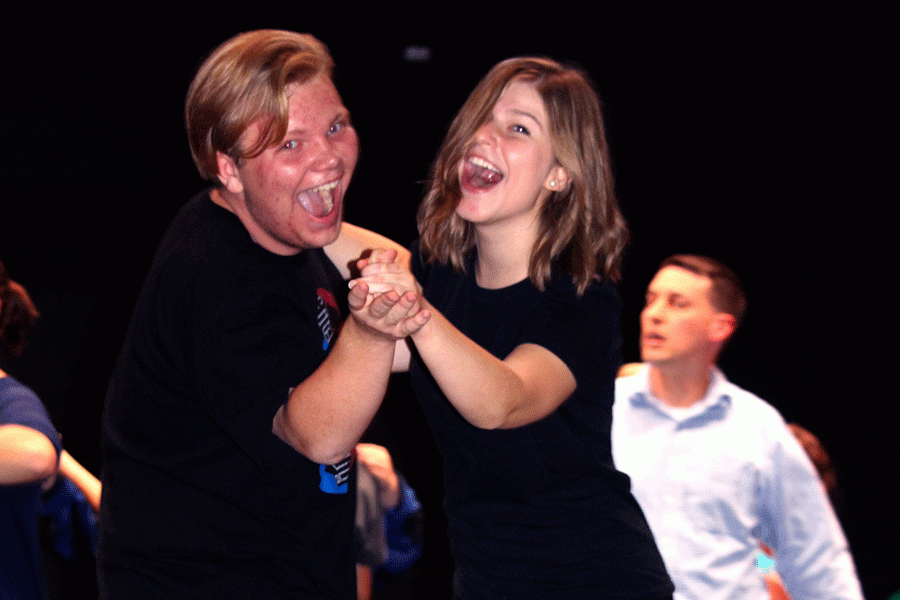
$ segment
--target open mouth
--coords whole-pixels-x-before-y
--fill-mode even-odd
[[[663,342],[665,338],[661,335],[656,333],[648,333],[643,335],[643,341],[647,343],[653,344],[657,344]]]
[[[334,191],[337,187],[340,181],[335,181],[302,191],[298,196],[298,201],[305,210],[314,217],[321,218],[328,216],[332,211],[334,207]]]
[[[497,168],[487,161],[478,157],[470,157],[464,162],[461,177],[461,182],[463,186],[471,189],[482,190],[490,188],[497,184],[503,179],[503,175]]]

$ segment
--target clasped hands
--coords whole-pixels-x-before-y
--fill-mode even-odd
[[[397,251],[393,249],[379,249],[372,252],[368,258],[362,259],[356,262],[362,276],[349,282],[350,290],[348,301],[352,315],[361,324],[381,334],[400,340],[419,330],[429,319],[431,315],[421,295],[421,289],[408,267],[396,261]]]

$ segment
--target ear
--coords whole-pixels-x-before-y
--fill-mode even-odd
[[[217,151],[216,156],[218,171],[218,178],[228,192],[235,194],[243,193],[243,186],[238,168],[234,159],[223,152]]]
[[[544,183],[544,188],[552,192],[561,191],[566,189],[570,180],[566,169],[557,164],[550,171]]]
[[[724,342],[732,335],[736,327],[736,320],[734,316],[726,313],[717,313],[712,322],[710,328],[710,340],[717,342]]]

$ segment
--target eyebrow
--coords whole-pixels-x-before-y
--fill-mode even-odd
[[[536,116],[529,112],[520,109],[510,108],[510,113],[527,118],[534,122],[540,129],[543,129],[542,125]]]
[[[332,124],[339,121],[344,120],[352,121],[350,110],[343,108],[334,113],[330,121]],[[284,133],[287,137],[294,136],[300,136],[307,135],[310,130],[304,123],[303,128],[286,129],[288,130]]]
[[[645,293],[645,299],[649,296],[662,297],[668,300],[687,299],[689,300],[689,298],[681,292],[677,291],[667,290],[657,291],[659,290],[652,290],[648,288]]]

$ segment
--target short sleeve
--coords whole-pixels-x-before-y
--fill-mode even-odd
[[[0,390],[0,425],[17,424],[38,431],[49,439],[55,448],[58,456],[62,449],[61,438],[53,425],[44,405],[33,391],[10,377],[3,377],[5,385]]]
[[[601,370],[599,366],[607,363],[611,357],[617,357],[620,347],[619,321],[621,306],[618,294],[612,285],[594,284],[581,297],[571,288],[550,293],[532,312],[524,326],[521,342],[541,345],[558,357],[567,365],[581,386],[585,380],[593,380]]]

